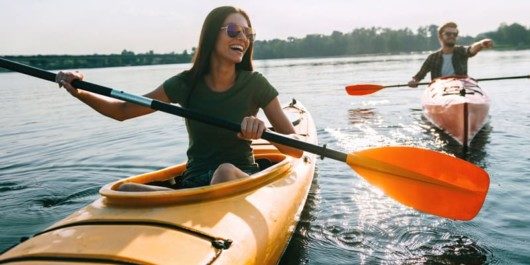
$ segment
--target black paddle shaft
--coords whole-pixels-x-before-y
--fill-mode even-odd
[[[132,94],[87,82],[79,80],[74,80],[71,84],[75,87],[98,94],[118,99],[182,117],[190,119],[236,132],[240,132],[241,128],[240,124],[206,115],[199,112],[145,97]],[[272,131],[266,131],[262,134],[262,138],[276,143],[302,150],[339,161],[346,162],[347,154],[320,146],[315,145],[305,142],[293,139]],[[48,71],[11,61],[0,57],[0,67],[50,81],[56,83],[56,74]]]
[[[498,80],[517,79],[521,79],[530,78],[530,75],[523,75],[521,76],[514,76],[502,77],[488,78],[484,78],[476,79],[476,81],[491,81]],[[409,85],[407,84],[397,84],[399,85],[394,85],[384,86],[384,88],[402,87],[406,87]],[[422,82],[417,84],[419,85],[428,85],[432,83],[433,82]]]

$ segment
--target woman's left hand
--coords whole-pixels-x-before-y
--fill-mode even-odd
[[[261,138],[263,132],[266,130],[265,123],[259,119],[253,116],[246,116],[241,123],[241,132],[239,132],[237,136],[242,139],[248,140],[257,139]]]

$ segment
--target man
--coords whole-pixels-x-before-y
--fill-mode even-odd
[[[453,22],[448,22],[439,28],[438,37],[442,48],[436,52],[429,55],[427,59],[423,64],[420,70],[407,84],[411,87],[417,87],[419,82],[426,76],[427,72],[431,71],[431,80],[441,77],[454,75],[465,76],[467,75],[467,62],[469,57],[472,57],[483,49],[492,47],[493,43],[491,39],[484,39],[467,47],[455,45],[458,34],[457,24]]]

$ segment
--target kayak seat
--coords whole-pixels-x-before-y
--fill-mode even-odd
[[[175,189],[178,187],[175,187],[175,180],[173,179],[167,179],[169,180],[159,181],[155,181],[147,183],[145,184],[147,185],[163,187],[168,188]]]
[[[261,159],[256,159],[256,163],[258,164],[260,171],[265,169],[275,164],[270,159],[264,158],[259,158]]]

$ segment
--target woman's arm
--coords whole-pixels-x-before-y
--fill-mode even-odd
[[[59,72],[57,75],[57,80],[60,87],[64,86],[69,93],[101,114],[119,121],[123,121],[132,118],[148,114],[156,111],[147,107],[146,107],[123,101],[103,96],[93,93],[75,88],[71,84],[72,81],[76,79],[83,80],[83,74],[76,72]],[[162,85],[143,96],[165,102],[171,102],[167,96]]]

